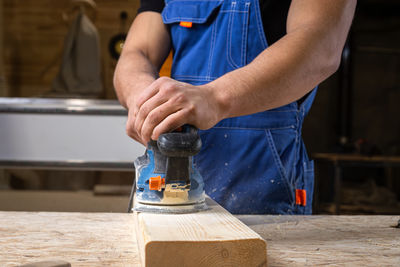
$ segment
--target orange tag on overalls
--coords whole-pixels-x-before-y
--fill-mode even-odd
[[[190,28],[192,27],[192,22],[181,21],[179,25],[183,27]]]
[[[296,203],[297,205],[306,206],[306,190],[302,189],[296,189]]]

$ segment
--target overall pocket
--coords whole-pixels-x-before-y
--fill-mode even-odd
[[[270,150],[272,155],[274,159],[274,163],[279,171],[280,176],[284,183],[286,187],[291,206],[293,206],[295,202],[295,196],[294,179],[296,175],[295,165],[297,161],[296,157],[297,153],[296,148],[296,134],[294,129],[290,128],[284,129],[277,129],[271,130],[267,129],[266,134]]]
[[[242,67],[246,65],[248,34],[249,13],[250,7],[250,2],[233,1],[230,8],[229,13],[229,19],[227,33],[227,61],[234,69]]]
[[[202,83],[210,81],[216,78],[217,73],[211,73],[211,67],[217,34],[217,19],[218,13],[223,1],[218,1],[206,0],[202,1],[182,0],[174,0],[172,1],[167,1],[164,9],[162,13],[163,22],[170,27],[174,57],[172,68],[172,77],[181,81],[193,83]]]
[[[286,176],[286,171],[283,166],[269,130],[221,127],[216,127],[209,130],[199,132],[203,143],[202,151],[195,158],[196,166],[202,175],[205,182],[206,193],[231,212],[237,214],[284,214],[293,212],[293,196],[290,185]]]

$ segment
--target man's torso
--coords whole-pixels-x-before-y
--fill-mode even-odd
[[[272,44],[281,38],[286,34],[286,22],[291,0],[259,0],[261,14],[264,30],[268,44],[270,45]],[[138,13],[146,11],[152,11],[161,13],[165,5],[164,0],[141,0],[141,5],[138,11]]]

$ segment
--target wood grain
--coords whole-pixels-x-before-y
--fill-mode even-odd
[[[263,237],[268,243],[268,266],[400,266],[400,228],[392,228],[399,220],[400,216],[255,216],[243,215],[237,217],[243,222]]]
[[[63,260],[69,262],[73,266],[140,266],[133,221],[133,216],[127,214],[77,213],[48,213],[40,212],[36,213],[18,212],[0,212],[0,266],[5,267],[31,263],[40,261]]]
[[[210,267],[215,266],[266,266],[266,243],[261,237],[241,222],[211,199],[207,199],[207,203],[211,210],[188,214],[171,214],[135,213],[135,222],[138,240],[139,252],[141,257],[142,265],[147,267],[176,266]]]
[[[87,266],[140,266],[134,223],[133,214],[113,213],[98,213],[0,212],[0,266],[10,267],[15,265],[48,260],[64,260],[70,262],[74,267]],[[242,215],[236,217],[268,241],[268,266],[396,266],[400,266],[400,229],[391,227],[398,223],[400,216],[276,216]]]

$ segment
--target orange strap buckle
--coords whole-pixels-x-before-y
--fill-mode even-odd
[[[156,190],[161,191],[161,189],[165,187],[165,178],[161,178],[161,176],[156,176],[158,177],[151,177],[149,180],[149,189],[152,190]]]
[[[299,205],[306,206],[306,190],[302,189],[296,189],[296,205]]]

